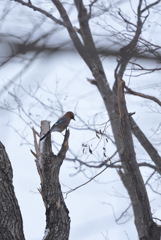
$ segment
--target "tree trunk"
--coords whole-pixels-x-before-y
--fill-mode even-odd
[[[50,133],[45,139],[39,142],[39,147],[35,140],[36,158],[36,163],[38,171],[40,176],[41,182],[41,187],[40,191],[46,210],[46,226],[45,235],[43,240],[68,240],[69,236],[70,225],[70,221],[69,212],[65,204],[61,189],[59,180],[59,176],[60,168],[62,164],[68,149],[69,130],[66,130],[63,143],[60,150],[58,154],[56,155],[52,152],[51,139]],[[43,136],[49,129],[49,122],[45,121],[42,121],[41,126],[41,135]]]
[[[7,154],[5,150],[5,148],[1,142],[0,143],[0,239],[3,240],[24,240],[23,226],[21,214],[20,210],[15,194],[13,184],[13,174],[11,164]]]

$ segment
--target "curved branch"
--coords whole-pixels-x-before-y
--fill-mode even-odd
[[[32,4],[30,0],[28,3],[22,0],[14,0],[14,1],[19,3],[34,10],[35,11],[37,11],[42,14],[54,21],[56,23],[60,25],[63,25],[64,26],[63,22],[60,20],[54,17],[53,15],[46,11]]]
[[[161,101],[157,98],[153,96],[141,93],[134,91],[126,86],[125,85],[125,89],[128,91],[125,93],[135,95],[137,96],[151,100],[155,102],[160,106],[161,106]]]

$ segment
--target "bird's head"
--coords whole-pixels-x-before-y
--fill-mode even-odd
[[[70,111],[66,113],[66,116],[70,118],[71,119],[75,120],[74,115],[74,113]]]

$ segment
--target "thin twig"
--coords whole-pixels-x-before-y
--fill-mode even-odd
[[[94,179],[105,171],[106,169],[111,167],[115,165],[116,162],[109,164],[111,165],[106,165],[105,162],[104,160],[104,162],[100,164],[100,167],[104,165],[105,165],[105,168],[98,173],[94,176],[84,183],[78,186],[73,189],[72,189],[67,192],[66,193],[66,198],[68,194],[78,189],[92,181]],[[108,160],[108,161],[114,157],[117,153],[119,151],[115,151],[112,155]]]
[[[87,181],[80,185],[66,192],[66,197],[64,198],[67,198],[67,195],[76,190],[84,186],[93,180],[104,172],[109,166],[106,166],[106,167],[94,176]]]

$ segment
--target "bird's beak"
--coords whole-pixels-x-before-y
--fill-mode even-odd
[[[75,120],[75,118],[73,117],[74,122]]]

